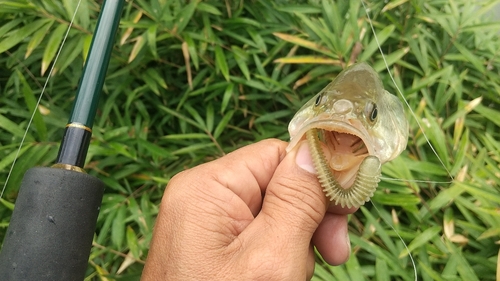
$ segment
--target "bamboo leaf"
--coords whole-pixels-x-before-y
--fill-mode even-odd
[[[206,112],[206,127],[208,132],[213,132],[214,120],[214,108],[212,103],[210,103],[207,105]]]
[[[294,44],[305,47],[306,48],[328,55],[332,55],[330,51],[326,48],[325,47],[315,43],[306,40],[296,36],[282,33],[273,33],[275,36],[281,39]]]
[[[43,56],[42,60],[41,71],[41,75],[44,75],[50,64],[54,58],[56,54],[63,39],[63,37],[68,27],[64,25],[60,25],[56,27],[56,28],[51,34],[48,41],[46,46],[45,47]]]
[[[481,62],[482,60],[471,52],[464,46],[461,44],[457,42],[453,42],[453,44],[465,58],[465,60],[471,63],[482,73],[486,72],[486,70],[484,66],[483,66]]]
[[[250,72],[247,65],[247,53],[243,50],[237,46],[232,45],[231,48],[233,52],[236,62],[241,71],[247,80],[250,80]]]
[[[28,24],[21,28],[10,32],[8,37],[4,37],[0,42],[0,53],[2,53],[16,45],[27,38],[36,31],[42,26],[51,21],[46,19],[41,19]]]
[[[2,203],[5,207],[11,211],[13,211],[15,206],[14,204],[7,201],[2,198],[0,198],[0,203]]]
[[[189,22],[190,22],[195,10],[197,6],[200,1],[196,0],[197,1],[192,1],[182,9],[176,17],[174,29],[174,33],[181,34]]]
[[[4,34],[5,34],[15,27],[19,25],[19,24],[23,22],[23,19],[19,18],[15,19],[14,19],[2,25],[2,27],[0,27],[0,38],[4,36]]]
[[[222,49],[220,46],[216,45],[215,47],[214,45],[215,55],[216,67],[222,74],[226,80],[227,81],[229,81],[229,69],[228,67],[226,58]]]
[[[29,144],[25,144],[19,151],[19,153],[18,154],[17,150],[14,150],[7,155],[2,159],[0,161],[0,170],[4,170],[8,168],[7,167],[11,166],[14,161],[15,160],[19,157],[20,157],[33,145]],[[0,120],[1,122],[1,118]]]
[[[289,57],[279,58],[273,61],[276,63],[301,64],[307,64],[305,63],[314,64],[325,64],[338,65],[342,65],[342,63],[340,60],[332,59],[327,57],[311,56],[292,56],[294,57]]]
[[[76,9],[78,3],[77,1],[67,0],[62,0],[62,2],[67,14],[66,13],[67,19],[72,19],[74,13]],[[85,2],[87,1],[82,1]]]
[[[37,105],[37,101],[32,90],[22,74],[18,71],[17,73],[22,85],[22,90],[24,97],[25,101],[30,112],[34,112],[33,118],[33,122],[37,130],[38,136],[41,141],[47,141],[47,128]]]
[[[219,137],[227,126],[227,125],[233,116],[234,114],[234,110],[232,110],[227,112],[218,124],[215,130],[213,135],[215,139],[218,139]]]
[[[230,100],[233,95],[234,88],[234,84],[233,83],[229,83],[231,84],[228,84],[224,92],[222,101],[221,106],[221,113],[223,114],[228,105]]]
[[[133,47],[128,59],[128,63],[131,63],[137,56],[144,46],[146,41],[145,36],[145,34],[142,35],[136,38],[136,41]]]
[[[421,246],[427,243],[431,240],[435,238],[441,231],[441,227],[437,226],[434,226],[427,229],[418,235],[408,246],[408,250],[411,252]],[[405,248],[399,255],[399,259],[408,255],[408,251]]]
[[[128,226],[127,225],[126,236],[127,246],[129,249],[133,257],[137,259],[140,258],[140,251],[139,244],[136,233],[134,231],[132,227]]]
[[[77,58],[82,52],[83,47],[83,43],[85,39],[84,37],[79,37],[72,40],[67,40],[64,47],[61,51],[58,61],[57,61],[54,69],[54,73],[63,73],[66,68],[74,63]]]
[[[34,33],[29,42],[27,48],[25,56],[25,58],[28,58],[35,48],[37,48],[46,35],[53,23],[54,22],[49,22],[43,26],[37,31]]]
[[[199,2],[196,8],[198,10],[196,11],[204,12],[219,16],[222,16],[222,13],[214,6],[210,4],[203,2]]]
[[[15,123],[11,121],[4,116],[0,115],[0,127],[8,132],[9,132],[15,136],[20,139],[24,136],[25,131]],[[28,132],[26,138],[28,141],[32,141],[33,137]]]
[[[378,42],[376,41],[374,37],[370,42],[363,50],[360,56],[359,57],[359,61],[366,61],[371,57],[377,52],[379,51],[378,46],[379,43],[382,44],[392,35],[396,27],[393,25],[389,25],[385,27],[381,31],[377,33]]]
[[[146,34],[148,46],[154,58],[158,58],[157,45],[157,41],[156,43],[157,37],[157,25],[152,25],[147,29]]]
[[[113,243],[116,247],[121,248],[125,235],[125,220],[127,209],[125,205],[120,205],[122,206],[119,206],[116,212],[116,216],[112,222],[111,231],[111,239]]]
[[[183,37],[188,47],[189,56],[194,65],[196,70],[200,69],[199,68],[199,59],[197,50],[197,46],[195,44],[193,40],[189,35],[185,34],[184,33],[184,37]]]

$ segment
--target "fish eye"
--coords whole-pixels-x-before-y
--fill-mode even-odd
[[[321,103],[322,97],[321,93],[320,95],[319,93],[318,95],[315,102],[315,106],[317,106]]]
[[[367,104],[365,111],[366,116],[369,116],[369,120],[372,122],[374,122],[377,118],[378,114],[378,110],[376,104],[372,102],[371,102]]]

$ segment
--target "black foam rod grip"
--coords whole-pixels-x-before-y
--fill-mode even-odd
[[[0,254],[0,277],[1,281],[28,280],[50,281],[65,280],[83,280],[85,276],[94,233],[104,190],[104,184],[98,179],[85,173],[55,168],[38,167],[28,170],[24,176],[16,202],[14,210],[3,244]]]

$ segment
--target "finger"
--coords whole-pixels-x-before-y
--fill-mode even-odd
[[[286,152],[285,150],[287,143],[276,139],[268,139],[246,146],[228,154],[223,157],[208,163],[200,165],[177,175],[172,180],[168,187],[169,188],[173,187],[183,189],[182,193],[186,193],[186,189],[194,190],[196,194],[202,194],[206,193],[219,194],[221,190],[207,190],[207,186],[212,189],[221,188],[226,189],[227,196],[235,195],[242,200],[255,217],[260,210],[262,201],[262,196],[273,174]]]
[[[339,204],[340,205],[335,205],[334,203],[330,203],[327,212],[330,213],[334,214],[343,215],[351,214],[357,211],[359,209],[354,207],[349,208],[347,207],[343,207]]]
[[[196,171],[196,173],[210,177],[235,194],[242,199],[251,210],[254,216],[260,211],[262,200],[262,195],[265,191],[276,169],[286,153],[285,149],[288,143],[275,139],[267,139],[254,144],[249,145],[230,153],[227,155],[206,165],[199,166],[200,169],[207,169],[202,171]]]
[[[311,280],[313,276],[315,267],[315,260],[314,247],[312,243],[311,242],[309,249],[306,268],[306,280]]]
[[[326,262],[332,265],[339,265],[344,263],[348,260],[350,253],[350,241],[348,235],[347,215],[340,215],[329,213],[327,213],[314,234],[312,240],[318,251]]]
[[[262,239],[272,239],[276,241],[270,245],[276,247],[276,251],[299,260],[306,260],[312,235],[322,220],[327,208],[327,200],[314,173],[314,168],[307,143],[303,142],[296,148],[287,154],[276,170],[270,182],[266,191],[261,211],[251,226],[245,230],[240,238],[245,239],[245,231],[249,238],[260,230],[266,229],[276,237],[262,237]]]

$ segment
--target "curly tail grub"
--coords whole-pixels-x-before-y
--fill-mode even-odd
[[[320,141],[318,137],[318,130],[314,128],[306,132],[306,136],[310,149],[313,162],[318,174],[318,179],[327,197],[337,205],[339,204],[343,207],[347,206],[348,208],[355,207],[357,208],[367,202],[374,193],[380,180],[381,170],[381,165],[379,159],[374,156],[368,156],[362,161],[353,184],[347,189],[342,188],[333,175],[326,159],[320,145]]]

